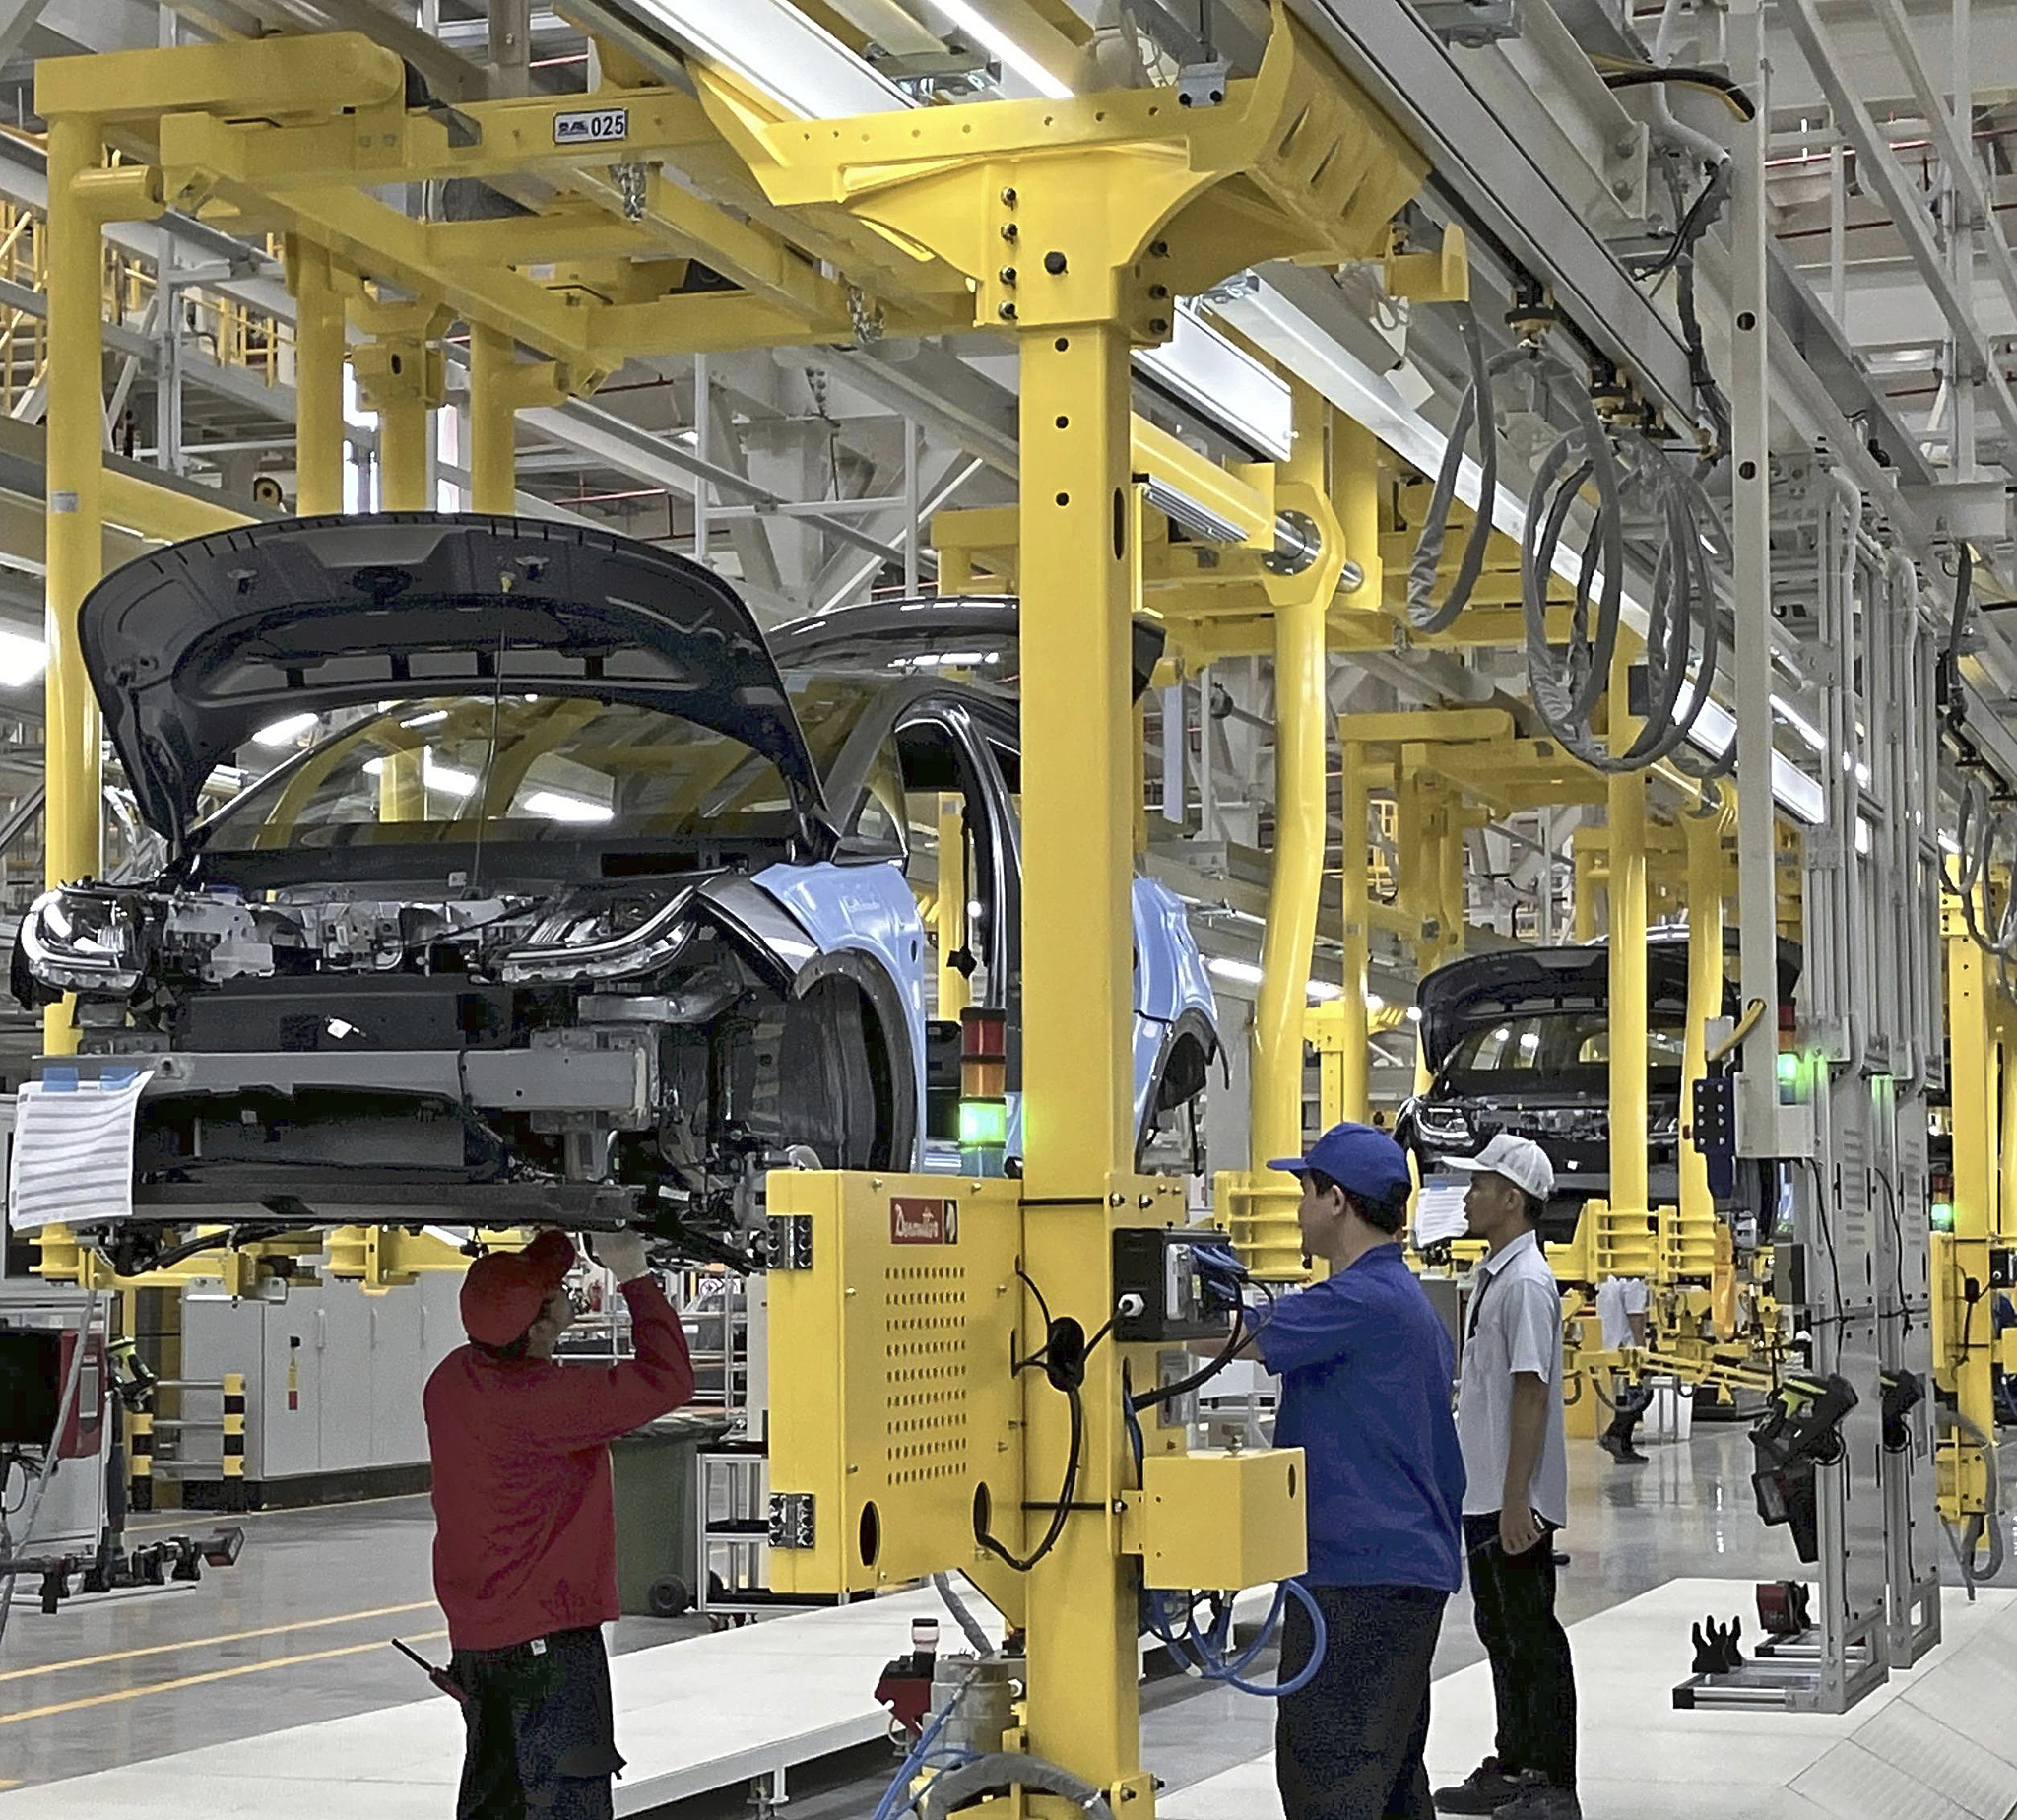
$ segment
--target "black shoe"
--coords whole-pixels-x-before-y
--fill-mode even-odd
[[[1492,1815],[1523,1792],[1523,1779],[1505,1771],[1496,1756],[1488,1756],[1462,1784],[1435,1790],[1433,1797],[1434,1806],[1443,1813],[1465,1815]]]
[[[1583,1820],[1579,1797],[1574,1790],[1553,1786],[1537,1773],[1528,1773],[1521,1778],[1518,1793],[1495,1811],[1495,1820]]]

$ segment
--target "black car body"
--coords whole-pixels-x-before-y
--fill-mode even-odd
[[[1533,1139],[1549,1154],[1557,1187],[1544,1226],[1549,1241],[1569,1239],[1585,1202],[1610,1195],[1609,947],[1599,944],[1504,950],[1458,959],[1427,974],[1417,988],[1420,1041],[1431,1077],[1427,1088],[1404,1104],[1396,1131],[1428,1175],[1441,1157],[1473,1155],[1501,1131]],[[1678,1202],[1689,946],[1684,937],[1648,942],[1648,1188],[1654,1206]],[[1739,1173],[1737,1199],[1747,1209],[1756,1202],[1755,1182]],[[1797,963],[1782,948],[1783,990],[1789,995]],[[1737,1015],[1737,988],[1727,984],[1723,1014]]]
[[[747,1262],[765,1170],[787,1164],[910,1170],[926,1164],[943,1076],[957,1093],[957,1031],[927,1021],[928,937],[907,872],[915,801],[956,803],[968,892],[958,953],[976,1003],[1015,1015],[1019,999],[1018,709],[1012,602],[840,614],[764,638],[735,592],[703,567],[621,537],[543,521],[391,514],[277,523],[194,540],[142,557],[95,589],[80,616],[85,658],[140,813],[169,845],[161,874],[138,883],[81,883],[45,894],[24,920],[13,964],[16,995],[31,1004],[76,994],[85,1071],[112,1062],[151,1071],[140,1107],[132,1230],[176,1225],[644,1223],[706,1254]],[[1138,1095],[1141,1161],[1196,1129],[1195,1102],[1216,1045],[1208,987],[1181,917],[1146,931],[1138,880]],[[295,719],[325,731],[219,812],[200,812],[205,781],[259,734]]]

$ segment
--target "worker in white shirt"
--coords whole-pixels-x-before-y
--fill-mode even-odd
[[[1583,1820],[1577,1792],[1577,1699],[1569,1641],[1556,1613],[1555,1532],[1566,1521],[1567,1485],[1561,1298],[1535,1230],[1553,1190],[1553,1168],[1544,1151],[1530,1140],[1500,1133],[1472,1159],[1444,1159],[1442,1165],[1473,1176],[1466,1200],[1470,1234],[1489,1246],[1471,1278],[1461,1359],[1457,1425],[1466,1477],[1464,1526],[1477,1630],[1491,1662],[1497,1721],[1495,1750],[1463,1784],[1435,1791],[1435,1807],[1451,1814],[1493,1814],[1500,1820]]]
[[[1643,1352],[1647,1342],[1649,1292],[1644,1278],[1611,1276],[1599,1284],[1595,1299],[1603,1351],[1615,1352],[1629,1348]],[[1648,1464],[1648,1457],[1634,1447],[1635,1428],[1654,1398],[1651,1386],[1613,1371],[1612,1420],[1598,1438],[1600,1446],[1620,1464]]]

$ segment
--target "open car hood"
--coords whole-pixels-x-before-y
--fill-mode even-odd
[[[1013,688],[1019,681],[1019,601],[1011,595],[963,595],[871,602],[785,623],[770,632],[770,646],[781,669],[927,676],[943,673],[973,676]],[[1136,616],[1131,628],[1131,689],[1138,701],[1145,691],[1166,645],[1166,627],[1147,616]]]
[[[88,595],[80,611],[81,651],[143,819],[180,848],[208,775],[264,726],[287,716],[425,693],[547,692],[641,702],[736,738],[777,765],[809,835],[826,819],[817,772],[755,620],[729,586],[696,563],[613,534],[546,521],[473,515],[392,513],[272,522],[180,542],[122,566]]]
[[[1431,1072],[1439,1072],[1465,1031],[1522,1012],[1603,1008],[1609,1001],[1609,956],[1606,942],[1586,945],[1506,950],[1466,957],[1435,969],[1420,981],[1417,991],[1423,1048]],[[1679,939],[1647,942],[1648,1009],[1685,1015],[1688,996],[1688,942]],[[1796,944],[1779,942],[1780,995],[1789,999],[1798,979],[1799,959]],[[1738,988],[1733,978],[1737,934],[1725,933],[1725,1015],[1738,1009]]]

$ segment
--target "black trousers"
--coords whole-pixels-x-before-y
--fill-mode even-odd
[[[1476,1629],[1490,1659],[1497,1709],[1496,1754],[1506,1772],[1538,1771],[1554,1786],[1573,1790],[1576,1782],[1577,1703],[1570,1644],[1556,1614],[1556,1576],[1552,1530],[1524,1555],[1508,1556],[1498,1542],[1499,1514],[1464,1517],[1465,1548],[1470,1565]]]
[[[614,1722],[608,1661],[599,1628],[555,1633],[538,1643],[489,1652],[454,1652],[449,1672],[465,1692],[466,1753],[457,1805],[457,1820],[613,1820],[612,1779],[624,1765],[614,1744]]]
[[[1286,1820],[1435,1820],[1423,1755],[1429,1725],[1431,1669],[1447,1595],[1436,1590],[1407,1587],[1318,1587],[1310,1589],[1324,1614],[1329,1639],[1323,1664],[1307,1688],[1277,1701],[1276,1779]],[[1292,1597],[1285,1614],[1279,1672],[1282,1680],[1294,1679],[1311,1658],[1314,1635],[1308,1612]]]
[[[1614,1413],[1606,1432],[1629,1447],[1632,1443],[1638,1424],[1653,1402],[1654,1393],[1652,1386],[1618,1383],[1614,1392]]]

